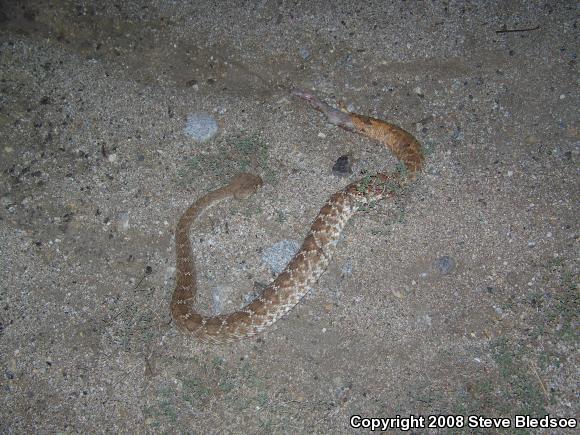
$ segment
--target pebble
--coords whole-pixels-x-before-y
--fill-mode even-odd
[[[231,289],[226,286],[222,285],[218,285],[211,289],[212,301],[212,314],[218,314],[224,311],[225,305],[226,300],[227,302],[227,294],[229,294]]]
[[[244,304],[248,304],[258,297],[263,293],[263,290],[269,285],[261,283],[255,282],[254,281],[254,285],[253,290],[243,295],[242,299]],[[223,311],[222,309],[220,312]]]
[[[442,256],[435,261],[435,265],[437,269],[441,274],[442,275],[447,275],[451,273],[455,268],[456,267],[456,263],[453,257],[447,256]]]
[[[391,291],[393,295],[399,299],[403,299],[403,295],[400,291],[393,289]]]
[[[462,140],[464,137],[463,133],[460,127],[456,127],[452,134],[452,139],[457,140]]]
[[[302,48],[299,48],[299,53],[301,57],[305,60],[308,60],[310,57],[310,53],[308,49],[304,47],[300,47]]]
[[[211,115],[203,113],[194,113],[188,115],[184,132],[186,135],[192,138],[197,142],[204,142],[210,139],[216,135],[218,130],[218,125],[216,120]]]
[[[343,155],[338,158],[332,167],[332,171],[334,175],[339,176],[346,176],[352,174],[352,163],[350,160],[348,155]]]
[[[342,61],[345,66],[350,67],[353,65],[353,58],[352,54],[347,54],[343,59]]]
[[[287,264],[298,251],[300,246],[299,242],[292,240],[283,240],[264,250],[262,257],[262,261],[270,268],[272,272],[277,274],[283,271]]]
[[[120,212],[117,217],[117,228],[119,232],[126,232],[129,228],[130,227],[129,222],[129,216],[128,212]]]
[[[11,197],[7,196],[2,196],[4,197],[0,198],[0,205],[2,205],[4,207],[8,207],[14,204],[14,202]]]
[[[352,258],[348,258],[344,263],[341,268],[341,272],[343,277],[347,277],[351,275],[352,275],[353,269],[353,265]]]
[[[532,135],[528,135],[524,140],[526,144],[531,145],[536,144],[540,141],[539,140],[536,136]]]

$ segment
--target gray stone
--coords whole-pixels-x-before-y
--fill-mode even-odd
[[[218,125],[216,120],[211,115],[202,113],[195,113],[188,115],[184,132],[186,135],[192,138],[197,142],[204,142],[210,139],[216,135],[218,130]]]
[[[262,257],[262,261],[267,264],[272,271],[277,274],[283,271],[285,267],[296,253],[300,246],[298,242],[291,240],[282,240],[264,251]]]

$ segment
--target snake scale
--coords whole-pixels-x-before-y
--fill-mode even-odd
[[[301,247],[285,268],[263,292],[250,303],[235,312],[210,316],[205,316],[195,311],[192,306],[197,290],[196,274],[189,236],[189,229],[194,220],[206,209],[220,200],[232,197],[239,199],[247,198],[263,184],[261,178],[251,174],[240,174],[233,178],[230,183],[199,198],[180,217],[176,230],[176,284],[171,303],[171,314],[179,328],[190,333],[199,341],[211,343],[226,343],[258,334],[293,308],[323,274],[331,259],[343,228],[356,211],[375,202],[395,195],[406,185],[415,179],[423,165],[424,157],[420,143],[409,133],[399,127],[381,120],[332,108],[309,91],[295,90],[292,94],[307,101],[311,106],[325,115],[328,122],[349,131],[359,133],[384,144],[395,156],[403,166],[402,170],[389,174],[381,173],[365,177],[348,185],[330,197],[317,215]]]

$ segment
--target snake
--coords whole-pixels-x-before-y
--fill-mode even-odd
[[[344,227],[357,211],[367,210],[379,201],[396,196],[411,182],[416,179],[424,164],[424,155],[421,145],[413,135],[398,126],[379,119],[350,112],[332,107],[309,90],[294,89],[292,95],[303,100],[325,116],[327,122],[348,131],[364,135],[386,146],[399,161],[398,170],[367,175],[332,194],[317,214],[300,248],[283,270],[262,292],[249,303],[233,312],[209,316],[196,311],[193,305],[197,292],[196,270],[189,235],[191,225],[206,209],[227,198],[246,199],[259,189],[264,183],[259,176],[247,173],[238,174],[226,185],[210,192],[193,202],[180,217],[175,230],[176,262],[176,273],[175,286],[170,305],[172,318],[179,329],[194,337],[198,342],[215,344],[228,343],[258,334],[270,326],[292,309],[316,283],[329,265]]]

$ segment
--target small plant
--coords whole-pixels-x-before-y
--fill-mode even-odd
[[[280,223],[282,223],[286,222],[287,218],[285,212],[281,210],[277,210],[277,214],[276,221]]]
[[[366,193],[368,190],[372,177],[371,175],[366,175],[358,184],[356,188],[359,193]]]
[[[194,378],[187,380],[183,381],[184,395],[183,399],[190,403],[203,401],[209,397],[211,393],[211,389],[203,384],[200,379]]]
[[[205,154],[198,154],[191,157],[187,162],[186,166],[178,171],[179,177],[185,182],[192,177],[196,177],[202,174],[215,176],[221,178],[234,175],[241,172],[260,172],[265,173],[268,179],[274,179],[275,177],[272,171],[267,167],[268,153],[268,147],[265,141],[256,133],[248,134],[243,132],[227,137],[216,145],[215,151]]]
[[[503,385],[504,394],[504,398],[510,402],[519,404],[519,409],[516,413],[542,416],[546,414],[546,410],[544,404],[546,399],[545,394],[538,386],[535,378],[530,375],[530,370],[529,365],[524,363],[525,359],[525,355],[520,352],[518,346],[511,344],[506,338],[499,338],[491,344],[492,356],[498,366]]]
[[[435,146],[433,142],[432,141],[428,141],[423,143],[423,154],[426,158],[427,157],[433,154],[435,150]]]
[[[402,162],[398,162],[395,167],[395,172],[405,177],[408,171],[407,168]]]

